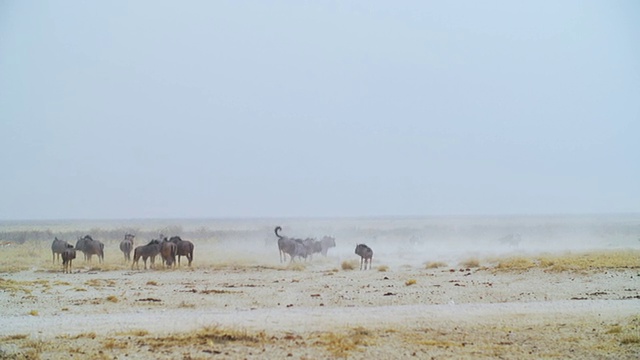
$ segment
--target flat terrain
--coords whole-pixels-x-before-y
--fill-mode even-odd
[[[115,244],[108,244],[105,264],[75,259],[72,274],[63,274],[59,264],[52,265],[48,245],[11,244],[0,249],[0,358],[58,359],[79,358],[129,359],[286,358],[302,359],[333,358],[435,358],[476,359],[481,358],[640,359],[640,250],[619,250],[470,259],[454,263],[434,262],[418,264],[389,257],[374,258],[373,270],[359,271],[357,259],[347,250],[333,249],[326,258],[316,255],[312,261],[280,264],[275,250],[268,246],[268,258],[262,255],[263,248],[247,253],[214,243],[196,243],[196,256],[192,267],[164,268],[158,259],[155,269],[133,269],[123,261]]]

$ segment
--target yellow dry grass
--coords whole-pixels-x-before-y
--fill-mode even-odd
[[[428,269],[435,269],[445,267],[449,266],[444,262],[440,261],[430,261],[425,263],[425,268]]]
[[[595,270],[636,269],[640,268],[640,250],[634,249],[628,249],[624,250],[607,250],[583,252],[569,252],[561,254],[546,254],[526,256],[516,256],[492,260],[498,264],[492,268],[496,271],[524,271],[534,268],[538,268],[550,272],[581,272]]]
[[[474,258],[470,258],[461,262],[460,265],[461,266],[465,268],[476,268],[480,267],[480,262],[478,259]]]
[[[302,264],[304,263],[296,262],[291,262],[287,267],[288,270],[298,271],[302,271],[306,269],[306,265]]]
[[[335,357],[340,357],[345,358],[349,356],[350,352],[355,351],[361,351],[363,347],[372,345],[374,336],[373,333],[362,327],[357,327],[345,332],[331,332],[321,333],[318,340],[315,344],[324,347]]]
[[[354,270],[357,266],[358,268],[358,261],[356,260],[346,260],[342,262],[341,266],[342,270]]]
[[[255,344],[267,341],[267,337],[263,332],[257,333],[249,333],[247,330],[222,327],[218,326],[209,326],[196,331],[151,337],[144,338],[143,344],[152,348],[182,347],[198,345],[209,346],[215,344],[222,344],[230,342],[238,342]]]
[[[577,271],[605,269],[628,268],[640,268],[640,250],[634,249],[625,250],[595,251],[579,253],[569,253],[558,255],[545,255],[538,257],[539,265],[549,271],[561,272],[562,271]]]
[[[498,264],[495,268],[495,270],[500,271],[522,271],[530,269],[536,266],[536,264],[533,259],[525,257],[514,256],[499,260]]]

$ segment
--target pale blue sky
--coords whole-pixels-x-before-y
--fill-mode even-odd
[[[484,214],[550,214],[640,212],[640,3],[636,1],[457,1],[453,2],[313,1],[0,1],[0,219],[377,216]]]

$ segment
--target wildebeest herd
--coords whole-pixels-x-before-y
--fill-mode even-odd
[[[118,245],[124,256],[125,262],[130,262],[132,249],[133,253],[132,269],[139,269],[139,261],[141,257],[144,264],[144,269],[147,269],[147,259],[150,263],[149,268],[155,268],[155,259],[159,254],[165,267],[176,267],[176,259],[179,267],[181,256],[187,257],[189,267],[193,261],[194,245],[191,241],[185,240],[178,236],[166,237],[162,235],[157,239],[152,239],[149,243],[135,247],[135,235],[127,233]],[[326,235],[319,240],[312,238],[300,239],[280,235],[282,228],[278,225],[274,231],[277,238],[280,262],[286,261],[286,256],[290,258],[289,262],[293,262],[296,257],[300,259],[312,259],[313,255],[319,253],[327,257],[328,250],[336,246],[335,238]],[[54,262],[62,260],[63,272],[70,273],[72,262],[76,257],[76,250],[83,252],[85,261],[91,261],[93,255],[97,255],[99,262],[104,262],[104,244],[98,240],[94,240],[89,234],[77,240],[75,247],[66,241],[54,238],[51,248]],[[361,269],[367,269],[367,263],[370,270],[373,251],[366,244],[356,244],[355,254],[361,257]]]

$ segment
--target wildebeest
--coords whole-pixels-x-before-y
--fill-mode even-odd
[[[194,244],[187,240],[183,240],[178,236],[172,236],[169,240],[177,245],[177,251],[178,265],[180,265],[181,256],[186,256],[188,260],[188,266],[190,266],[193,260]]]
[[[328,236],[324,236],[320,241],[321,248],[321,252],[323,256],[327,256],[327,255],[329,248],[335,247],[336,246],[335,239],[332,237]]]
[[[104,262],[104,244],[97,240],[92,239],[91,235],[85,235],[84,237],[79,239],[76,244],[75,249],[83,252],[85,260],[85,262],[87,259],[90,263],[93,255],[97,255],[100,262]]]
[[[155,263],[155,257],[159,254],[161,245],[159,240],[153,238],[148,244],[136,247],[134,251],[134,258],[132,264],[132,270],[135,265],[139,270],[139,266],[138,262],[141,256],[143,259],[144,265],[144,269],[147,269],[147,259],[150,258],[150,267],[154,267]]]
[[[295,257],[303,257],[306,259],[309,252],[308,248],[301,239],[294,239],[279,235],[279,231],[282,230],[280,226],[277,226],[274,231],[278,239],[278,245],[280,258],[280,262],[286,261],[286,253],[291,257],[290,262],[294,262],[293,261]]]
[[[135,235],[131,234],[125,234],[124,238],[120,243],[119,247],[122,252],[123,252],[125,261],[126,262],[132,261],[130,255],[133,248]]]
[[[61,240],[56,237],[54,239],[51,247],[53,259],[53,261],[54,265],[57,257],[59,263],[60,261],[60,257],[63,252],[67,249],[69,248],[73,248],[73,245],[72,245],[67,242],[63,240]]]
[[[364,264],[364,268],[366,271],[367,267],[367,262],[369,265],[369,269],[371,269],[371,263],[373,255],[373,251],[371,248],[364,244],[357,244],[356,248],[355,249],[355,254],[359,255],[361,258],[360,266],[360,270],[362,270],[363,266],[363,262]]]
[[[173,267],[175,263],[177,252],[177,247],[176,243],[169,241],[164,237],[164,241],[162,241],[160,249],[160,254],[162,258],[163,262],[166,266]]]
[[[63,263],[63,273],[71,273],[72,269],[72,260],[76,258],[76,250],[72,247],[68,248],[66,248],[62,253],[61,255]]]

